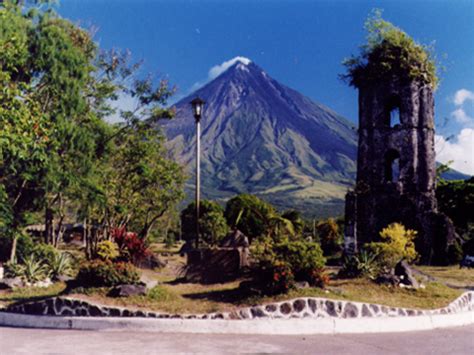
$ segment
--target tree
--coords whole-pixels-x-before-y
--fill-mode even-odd
[[[319,222],[316,227],[316,231],[319,238],[320,243],[325,255],[334,255],[341,251],[343,242],[343,236],[335,219],[331,218]]]
[[[252,240],[267,233],[268,231],[268,223],[271,216],[275,216],[276,212],[273,206],[254,195],[246,194],[242,194],[232,198],[226,203],[225,216],[229,225],[237,228]],[[240,216],[239,220],[236,219]]]
[[[216,245],[227,234],[229,229],[224,216],[222,207],[218,203],[211,201],[204,200],[200,202],[200,213],[199,218],[200,236],[200,240],[209,245]],[[196,239],[196,232],[195,228],[196,222],[196,207],[195,202],[191,202],[181,213],[181,220],[182,236],[184,240],[189,241]]]

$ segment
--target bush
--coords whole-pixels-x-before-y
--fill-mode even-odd
[[[34,283],[43,280],[49,276],[49,272],[48,267],[43,261],[39,260],[33,255],[24,259],[22,264],[20,268],[21,271],[20,276],[25,280],[31,283]]]
[[[84,264],[80,269],[77,277],[77,281],[80,286],[87,287],[109,287],[124,284],[137,284],[140,280],[139,273],[132,263],[120,262],[114,263],[108,260],[107,261],[99,260],[94,260]]]
[[[267,237],[255,244],[253,251],[253,255],[256,262],[256,267],[254,271],[254,278],[260,285],[263,291],[268,294],[275,294],[285,292],[294,287],[295,281],[306,281],[312,286],[323,287],[327,281],[327,277],[324,274],[325,259],[319,244],[307,241],[302,239],[296,240],[291,240],[287,238],[277,241]]]
[[[120,257],[134,264],[137,264],[145,258],[149,256],[150,252],[144,240],[140,238],[136,233],[132,232],[127,232],[125,228],[116,228],[112,230],[112,237],[119,247]]]
[[[49,265],[58,257],[59,253],[59,252],[54,246],[47,244],[41,243],[35,244],[32,250],[32,254],[36,259],[41,261],[48,265]]]
[[[364,277],[373,278],[379,273],[379,266],[377,260],[377,254],[366,250],[362,250],[357,254],[350,256],[345,256],[342,267],[339,273],[340,276],[350,278]]]
[[[64,252],[62,253],[57,253],[53,258],[47,265],[49,271],[50,277],[54,280],[58,280],[60,276],[70,276],[73,270],[72,266],[72,262],[70,254]]]
[[[414,239],[416,238],[417,232],[413,230],[407,229],[400,223],[391,223],[388,227],[383,229],[380,233],[381,242],[373,242],[366,245],[367,250],[377,255],[378,262],[381,267],[387,271],[392,270],[398,262],[404,259],[409,262],[415,261],[418,255],[415,249]]]
[[[98,257],[102,260],[113,260],[120,256],[119,249],[119,248],[117,244],[113,242],[108,240],[105,240],[98,243],[96,253]]]

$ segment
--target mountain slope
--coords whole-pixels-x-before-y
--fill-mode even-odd
[[[342,212],[343,198],[346,190],[355,180],[356,132],[352,124],[334,112],[274,80],[254,63],[237,62],[213,81],[176,104],[177,117],[163,125],[174,157],[188,167],[190,178],[188,188],[194,188],[195,148],[195,125],[189,102],[197,95],[206,101],[202,121],[201,149],[202,153],[202,193],[205,198],[224,200],[237,193],[246,192],[257,194],[282,208],[304,208],[307,215],[326,215],[320,208],[323,203],[331,209],[333,205],[337,212]]]

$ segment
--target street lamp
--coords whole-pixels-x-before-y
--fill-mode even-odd
[[[196,249],[200,248],[199,247],[199,232],[200,200],[200,120],[202,115],[203,109],[205,102],[198,97],[191,101],[191,103],[196,124],[196,188],[195,193],[196,217],[195,219],[196,223],[195,227],[196,235]]]

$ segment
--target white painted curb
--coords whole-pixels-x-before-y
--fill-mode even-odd
[[[455,314],[441,315],[429,315],[405,317],[387,317],[343,319],[338,318],[302,319],[264,319],[242,320],[222,320],[131,318],[93,317],[67,317],[37,316],[0,312],[0,326],[32,328],[91,330],[111,331],[128,330],[168,333],[248,334],[306,335],[315,334],[338,334],[399,332],[418,331],[474,324],[474,310]]]

